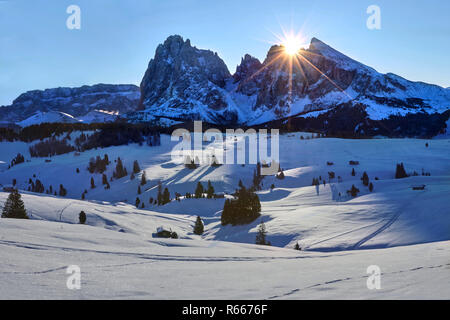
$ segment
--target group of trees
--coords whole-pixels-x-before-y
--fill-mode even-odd
[[[206,190],[200,181],[199,183],[198,181],[194,194],[194,198],[198,199],[200,198],[204,198],[206,192],[206,198],[210,199],[214,197],[215,195],[215,191],[210,180],[208,180],[207,186]],[[190,198],[190,193],[189,196]]]
[[[235,194],[235,199],[226,199],[225,202],[221,218],[222,225],[226,225],[230,224],[234,226],[239,225],[247,224],[252,222],[260,216],[261,206],[259,198],[257,194],[251,189],[247,189],[240,180],[239,185],[240,189],[237,190]]]
[[[145,124],[139,124],[121,123],[105,123],[87,124],[77,123],[73,124],[65,123],[45,123],[26,127],[19,130],[15,130],[11,128],[0,128],[0,140],[32,142],[38,140],[42,140],[29,148],[32,157],[45,157],[67,153],[75,150],[82,151],[105,147],[123,145],[131,143],[145,143],[149,146],[156,146],[160,145],[160,134],[164,129]],[[74,140],[73,145],[68,142],[70,139],[70,132],[79,131],[83,132]],[[91,131],[91,134],[85,134],[84,131]]]
[[[60,140],[56,139],[54,136],[46,140],[41,141],[29,147],[29,152],[32,157],[48,157],[56,155],[59,155],[75,151],[75,147],[68,143],[66,139]]]
[[[95,159],[93,158],[90,159],[88,167],[88,170],[91,174],[96,173],[102,173],[106,171],[107,167],[110,163],[109,158],[107,154],[105,154],[103,159],[99,156],[98,155]]]
[[[67,191],[62,184],[60,184],[59,191],[53,190],[53,186],[51,184],[48,189],[45,189],[45,187],[43,183],[38,179],[37,178],[34,182],[30,177],[28,184],[28,189],[26,189],[30,192],[40,193],[44,193],[52,195],[58,195],[63,197],[67,195]]]
[[[25,161],[24,156],[22,154],[18,153],[11,161],[10,166],[9,164],[9,168],[10,168],[21,163],[24,163]]]
[[[127,170],[124,166],[120,157],[118,157],[116,163],[116,167],[114,173],[113,171],[113,176],[115,179],[119,179],[124,177],[128,175]]]

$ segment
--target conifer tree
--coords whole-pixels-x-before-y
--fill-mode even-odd
[[[94,179],[95,178],[91,177],[91,189],[94,189],[96,187],[95,184]]]
[[[408,177],[408,175],[406,173],[403,163],[399,163],[401,164],[397,164],[395,177],[396,179],[400,179]]]
[[[163,200],[162,193],[162,185],[160,180],[158,183],[157,203],[159,205],[161,205]]]
[[[163,205],[169,203],[171,201],[170,198],[170,193],[168,189],[169,188],[165,188],[163,194],[162,199],[163,197],[162,202],[163,200]]]
[[[146,178],[146,174],[145,171],[144,171],[141,178],[141,185],[145,185],[147,182]]]
[[[125,167],[123,165],[122,160],[118,156],[116,167],[114,174],[114,177],[118,179],[119,179],[126,176],[127,175],[127,171]]]
[[[208,185],[206,193],[207,193],[207,198],[210,199],[214,196],[214,191],[215,193],[214,187],[212,185],[210,180],[208,180]]]
[[[135,160],[133,164],[133,173],[137,174],[138,173],[141,171],[140,167],[137,160]]]
[[[86,215],[84,211],[81,211],[79,215],[79,223],[81,224],[85,224],[87,217],[86,219]]]
[[[62,186],[64,185],[60,184],[59,195],[62,196],[66,196],[67,194],[67,190]],[[55,194],[56,196],[56,192],[55,190]],[[86,193],[88,192],[86,191],[85,191]]]
[[[195,192],[195,198],[201,198],[204,192],[204,189],[201,183],[202,182],[198,182]]]
[[[30,219],[29,218],[26,211],[23,200],[22,201],[21,196],[17,189],[14,189],[9,195],[4,205],[2,213],[2,218],[26,219]]]
[[[140,200],[138,196],[135,201],[135,204],[136,208],[139,208]]]
[[[195,224],[193,232],[198,235],[202,235],[204,231],[204,225],[200,217],[201,216],[198,216]]]
[[[102,183],[103,185],[107,185],[108,184],[108,180],[106,174],[103,173],[102,176]]]
[[[258,232],[256,236],[256,240],[255,243],[261,245],[267,245],[266,236],[267,233],[265,225],[263,221],[261,221],[261,223],[258,228]]]
[[[366,172],[364,172],[362,178],[360,179],[364,182],[363,183],[364,186],[368,186],[369,184],[369,178]]]

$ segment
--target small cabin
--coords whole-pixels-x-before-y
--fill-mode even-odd
[[[427,185],[415,185],[417,186],[412,186],[412,190],[416,191],[420,191],[425,190],[426,186]]]
[[[169,228],[163,227],[165,226],[161,226],[157,228],[156,237],[163,238],[174,238],[174,239],[178,238],[178,236],[176,232],[171,232],[173,231]]]

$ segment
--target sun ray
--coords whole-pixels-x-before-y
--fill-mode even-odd
[[[316,66],[303,56],[301,55],[297,55],[301,58],[317,71],[322,75],[329,81],[339,90],[349,97],[351,99],[353,99],[348,93],[339,86],[330,78],[318,68]]]

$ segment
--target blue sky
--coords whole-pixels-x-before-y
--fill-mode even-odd
[[[32,0],[0,0],[0,105],[9,105],[19,94],[28,90],[99,83],[130,83],[139,84],[149,61],[153,56],[157,45],[173,33],[191,39],[192,45],[217,51],[233,73],[242,56],[247,53],[263,60],[270,46],[277,39],[272,33],[281,34],[283,28],[302,32],[305,38],[317,37],[342,52],[384,73],[392,72],[411,80],[423,81],[450,87],[450,2],[441,0],[369,0],[319,0],[238,1],[200,0]],[[66,7],[76,3],[81,9],[81,30],[69,30],[66,26]],[[381,8],[382,30],[370,30],[365,26],[368,15],[365,11],[369,5],[377,5]]]

